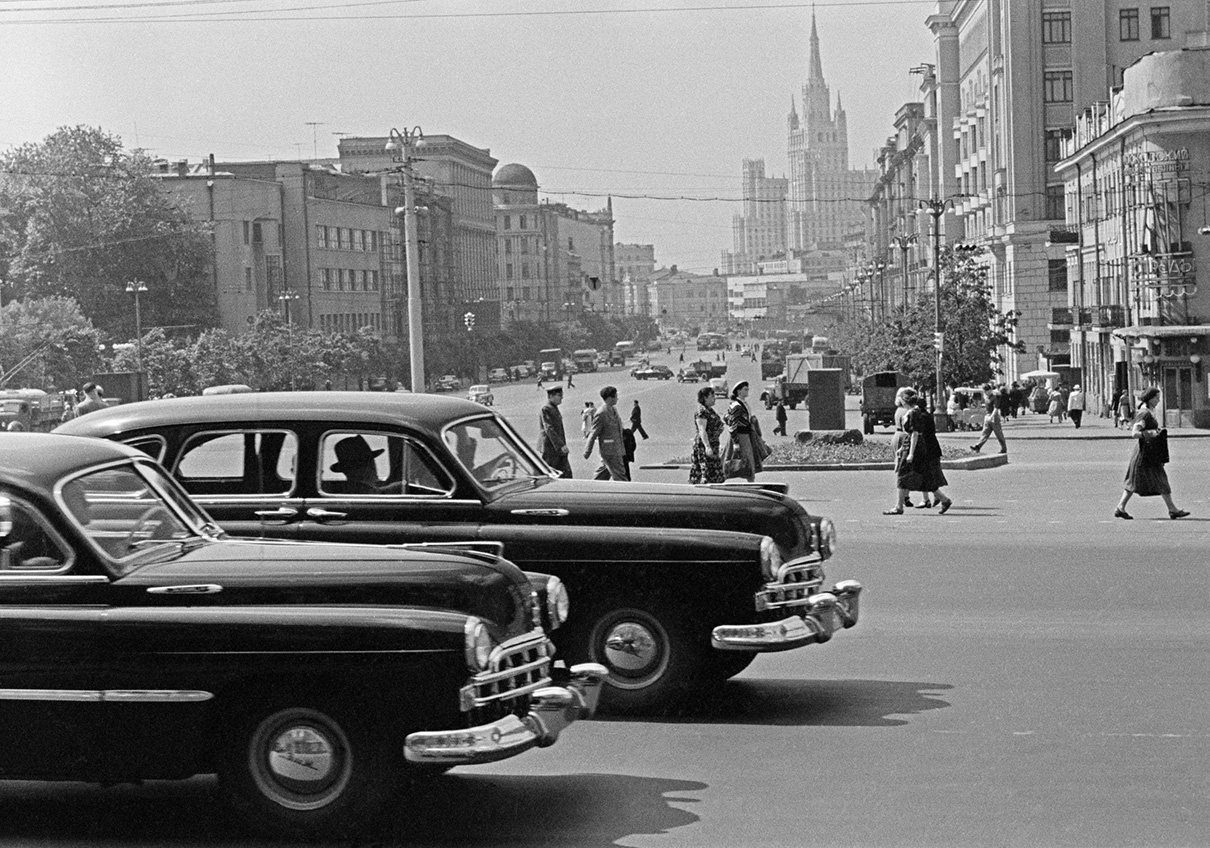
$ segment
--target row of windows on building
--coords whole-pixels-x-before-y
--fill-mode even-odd
[[[381,315],[377,313],[333,313],[333,314],[319,314],[319,324],[322,331],[331,332],[353,333],[364,327],[368,327],[376,331],[382,331]]]
[[[1042,25],[1042,43],[1047,44],[1063,44],[1071,42],[1071,11],[1066,11],[1043,12]],[[1124,42],[1141,40],[1141,10],[1137,7],[1119,9],[1119,40]],[[1151,40],[1165,40],[1171,38],[1171,8],[1167,6],[1154,6],[1149,8],[1150,36]]]
[[[380,287],[379,270],[369,270],[322,268],[320,270],[322,291],[353,292],[378,292]]]
[[[378,231],[322,225],[316,225],[317,247],[325,249],[350,250],[369,252],[377,252],[380,244],[385,243],[382,235]]]
[[[504,247],[504,255],[512,255],[516,252],[525,255],[539,253],[538,237],[530,237],[508,238],[501,239]],[[574,239],[568,236],[567,243],[567,249],[570,253],[575,251]],[[510,216],[504,216],[506,220]]]

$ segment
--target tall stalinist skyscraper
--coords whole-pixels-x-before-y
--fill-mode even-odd
[[[878,175],[875,170],[853,170],[849,168],[847,118],[838,93],[835,112],[831,107],[830,91],[823,74],[818,33],[813,12],[809,49],[808,78],[802,88],[802,113],[801,120],[793,100],[788,120],[789,193],[787,215],[787,241],[790,251],[810,251],[822,248],[836,248],[842,246],[846,232],[863,227],[865,222],[865,202]]]

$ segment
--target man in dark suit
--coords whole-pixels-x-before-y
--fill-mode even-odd
[[[572,471],[569,460],[569,449],[567,445],[563,422],[559,406],[563,400],[563,388],[557,384],[547,389],[548,401],[541,409],[539,420],[540,427],[539,450],[545,462],[559,471],[564,478],[572,478]]]

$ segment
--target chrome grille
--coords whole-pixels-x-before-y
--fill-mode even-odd
[[[823,570],[817,565],[804,565],[785,568],[778,581],[768,584],[754,595],[757,611],[807,605],[807,599],[820,591],[823,579]]]
[[[488,669],[475,675],[461,691],[461,709],[466,712],[490,707],[501,713],[512,712],[514,707],[527,708],[529,692],[551,684],[551,667],[555,649],[542,631],[538,630],[500,645],[492,653]]]

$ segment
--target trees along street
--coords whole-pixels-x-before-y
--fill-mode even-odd
[[[540,756],[457,770],[408,796],[384,843],[481,845],[486,832],[494,845],[773,846],[1101,846],[1203,844],[1210,827],[1205,764],[1210,756],[1210,705],[1201,658],[1210,653],[1210,625],[1204,613],[1210,578],[1205,556],[1210,503],[1201,484],[1210,474],[1210,438],[1176,432],[1169,471],[1177,501],[1194,515],[1171,522],[1158,498],[1132,502],[1133,523],[1111,518],[1129,451],[1129,439],[1102,419],[1088,418],[1080,431],[1029,416],[1007,423],[1011,464],[982,471],[947,471],[955,507],[946,515],[915,509],[898,518],[880,515],[892,496],[891,472],[764,472],[759,477],[789,482],[792,495],[839,526],[839,552],[827,565],[829,579],[857,578],[867,586],[860,624],[823,647],[762,656],[699,708],[675,717],[592,721]],[[0,784],[1,835],[45,845],[85,844],[98,831],[129,846],[240,844],[239,834],[212,813],[209,780],[104,789],[80,785]],[[565,404],[568,435],[579,440],[575,411],[607,382],[618,386],[623,416],[638,397],[651,440],[638,444],[638,464],[687,454],[697,385],[635,381],[622,370],[578,375]],[[544,396],[531,381],[496,386],[497,404],[520,430],[532,434]],[[638,480],[685,482],[688,470],[640,469]],[[727,378],[751,378],[752,362],[738,360]],[[574,471],[584,477],[596,465],[577,461]]]

